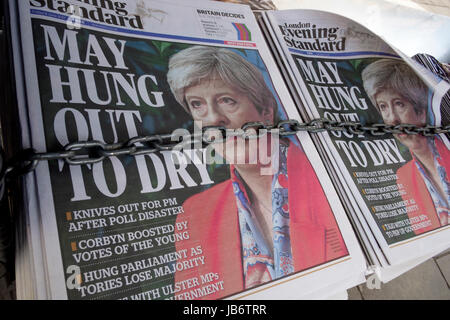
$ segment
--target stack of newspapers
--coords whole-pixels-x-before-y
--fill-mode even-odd
[[[249,6],[214,1],[148,0],[117,1],[101,0],[9,0],[7,10],[17,110],[20,129],[16,142],[22,148],[50,154],[22,179],[23,202],[18,216],[16,262],[17,298],[22,299],[68,299],[179,300],[202,299],[326,299],[375,277],[385,283],[450,246],[450,165],[449,142],[445,134],[411,134],[426,126],[448,126],[440,115],[449,111],[447,94],[450,84],[434,76],[361,25],[337,15],[311,10],[261,11],[258,22]]]

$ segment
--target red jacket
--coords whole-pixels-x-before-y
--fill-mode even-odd
[[[176,273],[175,282],[197,277],[199,284],[187,289],[183,292],[202,287],[201,274],[215,273],[220,279],[212,282],[223,281],[219,287],[224,289],[202,297],[204,299],[215,299],[227,296],[244,290],[243,265],[241,255],[241,241],[236,201],[231,180],[227,180],[199,194],[193,196],[184,203],[184,213],[178,216],[177,222],[187,221],[190,240],[177,242],[177,250],[188,249],[188,260],[192,247],[201,246],[205,265]],[[305,154],[298,148],[292,145],[288,151],[287,163],[289,180],[288,193],[290,213],[290,235],[294,266],[296,272],[348,255],[346,247],[333,214],[316,175]]]
[[[415,230],[415,234],[421,234],[435,229],[441,226],[434,203],[421,174],[416,164],[414,159],[403,166],[397,171],[397,184],[402,185],[405,193],[402,197],[405,200],[414,199],[418,208],[414,211],[408,213],[409,218],[414,220],[413,221],[412,225],[425,222],[427,220],[415,222],[420,215],[426,215],[431,223],[429,226]],[[439,160],[440,165],[444,167],[448,176],[450,173],[450,152],[445,145],[439,138],[435,139],[437,150],[441,158]]]

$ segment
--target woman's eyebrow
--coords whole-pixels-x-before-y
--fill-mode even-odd
[[[222,91],[214,94],[212,97],[215,98],[225,95],[228,95],[234,97],[238,98],[236,97],[240,94],[236,92],[231,90],[230,91],[226,90],[228,91]],[[200,99],[205,99],[207,98],[203,95],[188,94],[184,96],[187,99],[193,99],[191,98]]]
[[[221,93],[214,96],[217,96],[215,97],[227,96],[236,97],[236,94],[230,93]]]
[[[186,95],[185,98],[188,99],[193,99],[191,98],[200,99],[205,99],[201,96],[191,95]]]

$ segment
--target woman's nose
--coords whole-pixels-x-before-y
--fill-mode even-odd
[[[401,120],[398,113],[395,109],[396,108],[390,108],[389,111],[389,115],[388,113],[387,119],[385,119],[386,124],[392,125],[396,125],[401,124]]]
[[[209,108],[208,116],[205,122],[204,126],[222,126],[226,127],[229,123],[229,119],[221,111],[217,109],[218,108],[213,106]]]

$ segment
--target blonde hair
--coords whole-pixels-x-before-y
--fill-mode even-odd
[[[420,114],[427,111],[428,97],[428,88],[422,80],[417,75],[412,68],[402,61],[391,59],[381,59],[372,63],[365,68],[361,74],[364,88],[372,103],[378,110],[378,107],[375,98],[378,93],[385,90],[391,90],[395,91],[413,105],[416,114]]]
[[[224,82],[231,87],[247,95],[260,113],[269,108],[273,108],[274,122],[278,122],[277,103],[272,92],[268,87],[261,72],[252,64],[238,54],[228,49],[224,48],[201,46],[194,46],[177,53],[170,58],[168,68],[167,79],[172,92],[178,103],[190,114],[190,111],[185,99],[185,92],[188,88],[199,84],[204,81],[220,78]]]

